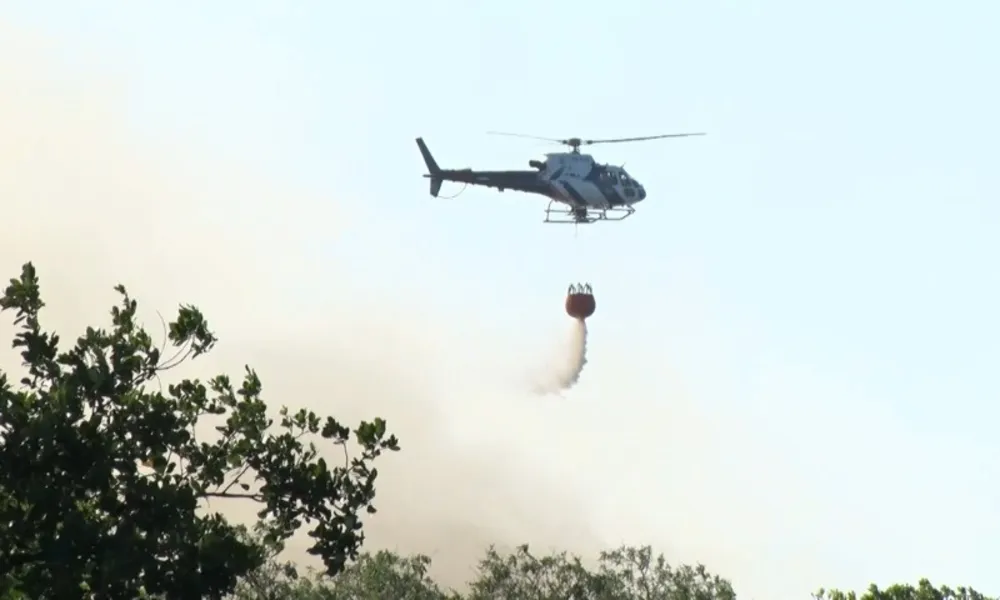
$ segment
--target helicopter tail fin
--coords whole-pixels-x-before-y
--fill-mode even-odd
[[[416,138],[416,141],[427,167],[429,173],[424,176],[430,178],[430,194],[434,197],[438,196],[443,181],[440,176],[441,170],[429,150],[422,138]]]

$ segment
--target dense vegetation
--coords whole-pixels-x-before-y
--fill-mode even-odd
[[[428,557],[361,552],[364,538],[359,515],[375,511],[376,460],[383,452],[400,450],[381,417],[349,427],[328,416],[281,408],[277,424],[269,417],[258,376],[248,367],[238,387],[224,374],[207,381],[183,379],[164,386],[162,373],[210,351],[217,340],[197,307],[182,306],[167,329],[162,349],[136,321],[137,302],[119,285],[120,302],[111,309],[111,328],[90,327],[69,349],[62,349],[59,335],[43,328],[41,289],[34,267],[28,262],[4,290],[0,310],[12,315],[16,330],[12,344],[22,358],[23,374],[15,379],[0,371],[0,598],[51,599],[74,598],[215,598],[264,599],[575,600],[729,600],[737,597],[730,583],[700,566],[672,566],[649,548],[622,547],[602,554],[593,566],[568,553],[537,556],[524,546],[507,553],[486,549],[475,579],[462,591],[441,588],[429,575]],[[972,590],[937,588],[924,580],[913,586],[873,587],[861,594],[820,591],[813,596],[825,600],[977,600],[987,598]],[[277,558],[286,540],[302,528],[313,538],[309,552],[322,560],[322,572],[302,573]],[[256,505],[257,523],[249,531],[207,507],[206,501],[217,497]],[[316,446],[342,446],[344,463],[328,464]]]

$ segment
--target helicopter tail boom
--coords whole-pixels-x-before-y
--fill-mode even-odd
[[[428,170],[428,174],[424,176],[430,178],[430,193],[432,197],[437,197],[440,191],[443,181],[440,168],[436,162],[422,138],[415,138]]]
[[[430,195],[437,197],[444,181],[483,186],[495,188],[500,191],[513,190],[547,196],[551,195],[551,185],[540,178],[537,170],[531,170],[477,171],[470,168],[458,169],[441,169],[433,157],[422,138],[415,138],[429,172],[423,176],[430,179]]]

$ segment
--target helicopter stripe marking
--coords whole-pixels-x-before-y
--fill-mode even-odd
[[[582,196],[577,190],[572,187],[568,181],[563,181],[562,184],[566,191],[576,203],[580,206],[586,206],[586,202]]]
[[[606,190],[604,190],[609,203],[613,206],[626,204],[625,200],[617,193],[616,189],[612,186],[608,186]]]
[[[624,205],[626,203],[617,191],[615,186],[595,178],[591,182],[599,191],[611,207],[612,206]]]
[[[602,179],[597,169],[595,169],[586,176],[585,180],[595,187],[610,207],[625,205],[626,203],[618,193],[614,185]]]

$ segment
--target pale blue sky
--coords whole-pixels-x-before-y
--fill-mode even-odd
[[[659,336],[670,340],[670,357],[710,412],[775,428],[757,431],[799,465],[788,469],[851,505],[878,496],[861,537],[823,538],[846,563],[843,578],[932,576],[1000,591],[1000,488],[997,484],[1000,335],[1000,249],[998,71],[1000,6],[989,2],[844,2],[829,4],[769,0],[681,2],[457,2],[257,2],[87,3],[7,0],[0,17],[63,41],[67,62],[112,72],[125,79],[130,123],[145,135],[254,165],[274,178],[363,202],[427,264],[427,271],[399,276],[450,281],[456,295],[484,303],[495,289],[504,289],[504,307],[494,310],[503,323],[546,321],[543,309],[573,280],[592,281],[600,304],[592,325],[591,370],[615,354],[644,365],[644,348]],[[597,159],[625,165],[650,193],[630,221],[574,229],[540,224],[544,200],[471,188],[455,200],[431,199],[413,138],[422,135],[442,167],[520,168],[553,146],[483,134],[491,129],[554,137],[610,137],[707,130],[709,137],[594,147]],[[310,243],[319,257],[337,255],[337,246],[318,237]],[[840,445],[856,453],[855,460],[831,458]],[[822,423],[828,428],[815,436],[804,428]]]

